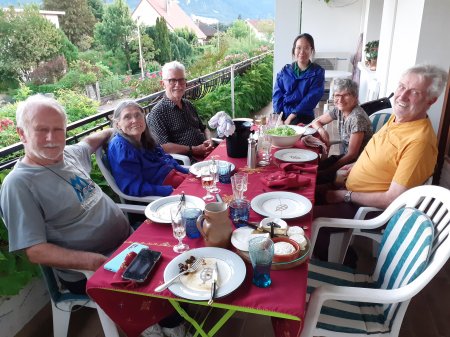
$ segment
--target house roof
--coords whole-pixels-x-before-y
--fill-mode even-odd
[[[172,30],[177,29],[186,28],[194,32],[198,39],[205,40],[207,37],[202,31],[184,11],[180,7],[176,1],[166,0],[141,0],[141,2],[146,1],[160,16],[164,18],[168,26]],[[138,5],[136,8],[140,7]]]

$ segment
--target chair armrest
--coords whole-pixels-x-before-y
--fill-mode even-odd
[[[179,154],[171,154],[173,153],[169,154],[175,159],[180,161],[186,166],[191,166],[191,161],[189,157],[185,155]]]
[[[359,208],[354,217],[354,219],[365,219],[368,213],[373,212],[381,212],[384,210],[379,208],[373,207],[369,207],[363,206]]]
[[[84,277],[85,275],[86,279],[89,279],[94,273],[94,271],[87,270],[77,269],[68,268],[67,270],[69,270],[84,274]]]
[[[145,214],[145,212],[146,206],[142,205],[124,204],[115,204],[124,212],[126,212],[140,214]]]

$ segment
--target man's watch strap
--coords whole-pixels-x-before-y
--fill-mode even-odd
[[[348,203],[352,202],[352,191],[347,191],[345,195],[344,196],[344,202]]]

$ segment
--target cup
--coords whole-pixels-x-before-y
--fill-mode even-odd
[[[228,162],[220,161],[219,161],[217,166],[218,168],[218,175],[219,175],[218,179],[220,183],[227,184],[231,183],[230,177],[231,173],[231,166]]]
[[[249,254],[253,269],[253,277],[252,282],[257,286],[263,288],[270,286],[271,282],[270,273],[272,261],[274,253],[274,245],[273,241],[268,238],[264,237],[254,237],[249,242]]]
[[[250,204],[247,200],[241,199],[235,199],[229,204],[230,214],[230,218],[236,228],[246,226],[247,221],[248,223],[250,208]]]
[[[272,139],[269,135],[265,134],[261,136],[258,138],[257,153],[258,166],[266,166],[270,165],[271,151]]]
[[[185,224],[186,230],[186,234],[190,239],[198,238],[202,235],[201,234],[197,228],[197,227],[196,223],[198,218],[202,213],[202,211],[198,208],[186,208],[181,212],[182,220]]]
[[[233,198],[236,199],[244,199],[244,192],[247,191],[247,187],[248,177],[247,173],[240,172],[235,174],[231,177],[232,190],[233,192]]]

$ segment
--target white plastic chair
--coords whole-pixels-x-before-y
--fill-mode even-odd
[[[352,243],[355,236],[361,236],[366,237],[372,240],[372,253],[375,257],[378,249],[378,245],[381,241],[383,233],[383,229],[377,228],[368,230],[361,228],[352,230],[354,231],[333,233],[330,234],[330,242],[328,250],[328,261],[331,262],[343,263],[344,260],[349,247]],[[374,207],[362,206],[357,211],[353,219],[358,220],[364,220],[370,212],[375,212],[379,213],[383,211],[383,209]],[[432,176],[425,181],[424,185],[431,185],[432,181]]]
[[[369,116],[370,121],[371,119],[372,125],[372,130],[374,134],[383,126],[384,126],[389,119],[392,113],[392,108],[388,108],[374,113]]]
[[[53,331],[54,337],[66,337],[68,332],[70,317],[72,311],[75,306],[83,306],[95,309],[97,310],[104,333],[106,337],[119,337],[119,333],[115,324],[97,304],[86,295],[74,294],[66,290],[62,290],[52,267],[40,265],[45,282],[50,295],[52,308],[53,324]],[[94,272],[83,270],[74,270],[84,274],[88,279]]]
[[[319,218],[314,221],[311,241],[314,246],[319,229],[323,227],[348,228],[376,228],[393,219],[388,225],[384,234],[375,272],[371,275],[357,274],[350,268],[332,263],[311,261],[309,269],[308,290],[311,294],[308,305],[301,337],[320,336],[384,336],[397,337],[410,300],[428,284],[450,258],[450,191],[442,187],[430,185],[423,185],[411,189],[402,194],[380,215],[374,219],[366,220]],[[369,316],[376,319],[368,320]]]

